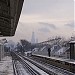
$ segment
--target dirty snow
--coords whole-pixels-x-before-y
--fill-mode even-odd
[[[0,75],[15,75],[13,73],[13,69],[12,58],[8,56],[7,56],[3,58],[1,62],[0,60]]]

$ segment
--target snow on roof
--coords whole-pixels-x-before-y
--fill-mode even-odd
[[[31,53],[33,51],[26,51],[28,52],[24,52],[27,53]]]
[[[68,43],[75,43],[75,41],[71,41]]]
[[[46,47],[45,45],[43,48],[42,47],[40,51],[43,51]]]

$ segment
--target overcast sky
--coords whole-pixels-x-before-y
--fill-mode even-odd
[[[22,12],[20,18],[16,31],[15,36],[10,39],[16,40],[14,41],[18,41],[20,39],[25,39],[29,41],[31,41],[32,34],[33,30],[35,33],[35,37],[38,38],[39,43],[40,42],[46,40],[50,37],[55,36],[60,36],[58,35],[68,37],[72,35],[73,32],[74,34],[74,0],[25,0],[23,6]],[[9,38],[7,38],[9,39],[11,38]]]

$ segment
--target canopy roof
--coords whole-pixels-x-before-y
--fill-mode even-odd
[[[0,0],[0,36],[14,36],[16,29],[20,16],[23,4],[24,0]]]

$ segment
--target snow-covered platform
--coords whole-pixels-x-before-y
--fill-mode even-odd
[[[0,60],[0,75],[14,75],[13,70],[12,58],[8,56],[6,56],[6,58],[5,56],[1,62]]]

